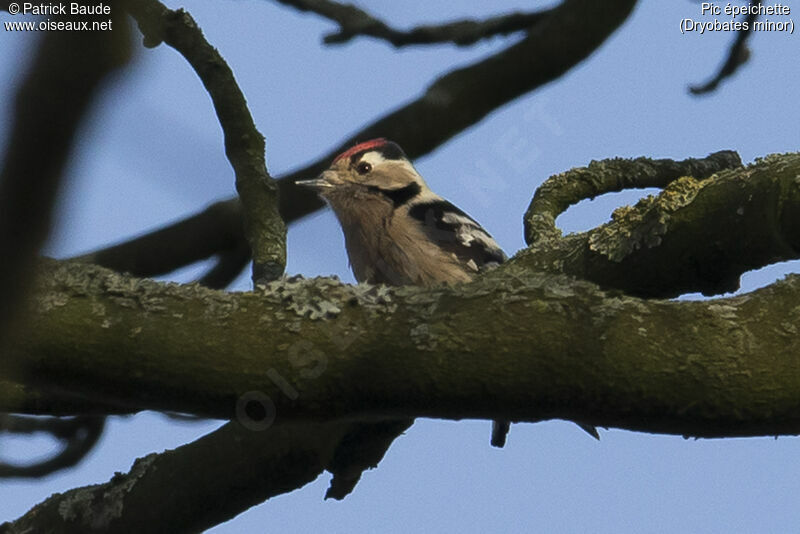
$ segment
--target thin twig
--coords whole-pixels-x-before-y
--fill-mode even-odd
[[[234,422],[228,424],[196,441],[173,450],[138,459],[127,474],[118,473],[106,483],[78,488],[50,497],[16,520],[0,525],[0,533],[35,532],[83,533],[88,532],[199,532],[225,521],[273,496],[287,492],[311,482],[321,474],[330,460],[335,445],[349,427],[348,423],[286,425],[253,432]],[[158,513],[153,513],[153,503],[158,503]]]
[[[336,22],[339,26],[339,30],[324,36],[325,44],[338,44],[345,43],[358,36],[369,36],[385,40],[398,48],[410,45],[421,44],[451,43],[461,46],[467,46],[487,38],[528,30],[545,18],[549,10],[527,13],[517,12],[481,20],[465,19],[437,25],[423,25],[407,31],[396,30],[362,9],[350,4],[342,4],[329,0],[278,0],[278,2],[295,8],[299,10],[312,12]]]
[[[29,465],[18,465],[6,462],[0,461],[0,478],[39,478],[73,466],[80,462],[93,448],[102,434],[105,423],[105,417],[89,416],[81,416],[67,419],[57,418],[37,418],[7,415],[0,415],[0,433],[5,432],[17,435],[37,433],[47,433],[64,443],[61,450],[53,456],[45,460]]]
[[[257,130],[242,93],[228,65],[217,51],[205,39],[200,29],[190,15],[181,9],[172,11],[156,0],[133,0],[128,5],[129,11],[136,20],[145,38],[146,46],[154,47],[164,41],[183,55],[197,73],[211,97],[225,137],[225,150],[236,176],[236,187],[243,205],[246,233],[254,260],[253,283],[267,282],[279,277],[284,271],[286,260],[286,227],[278,212],[278,189],[266,170],[264,138]]]
[[[747,45],[749,39],[754,31],[755,23],[759,17],[758,12],[746,15],[746,27],[738,31],[736,37],[729,50],[728,56],[718,72],[713,78],[704,84],[700,85],[694,85],[689,87],[689,93],[696,95],[706,94],[715,90],[723,80],[734,75],[742,65],[743,65],[750,59],[750,51]],[[751,2],[752,6],[758,6],[762,3],[758,0]]]

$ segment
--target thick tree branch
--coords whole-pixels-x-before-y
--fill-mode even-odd
[[[233,424],[181,450],[140,461],[128,476],[51,498],[19,520],[0,529],[53,527],[57,531],[82,531],[88,521],[105,530],[152,528],[155,520],[144,512],[162,487],[171,486],[165,519],[169,529],[201,528],[225,519],[271,495],[296,488],[317,476],[323,467],[337,473],[328,495],[345,495],[355,481],[340,466],[334,452],[361,423],[301,423],[296,421],[422,416],[456,418],[472,417],[532,421],[551,418],[577,419],[604,426],[705,437],[800,433],[797,324],[800,277],[794,276],[750,295],[704,302],[647,301],[604,292],[594,285],[559,276],[530,272],[523,260],[515,260],[471,284],[435,289],[346,286],[327,279],[275,281],[256,293],[229,294],[133,279],[91,265],[45,262],[31,328],[8,354],[15,359],[2,370],[26,368],[25,382],[143,408],[170,409],[220,417],[236,417],[247,424],[276,423],[265,447],[258,434],[236,437]],[[642,215],[663,209],[680,222],[683,211],[716,221],[720,215],[708,205],[723,205],[740,217],[753,210],[766,222],[752,225],[742,243],[755,257],[768,258],[761,242],[781,242],[797,256],[800,245],[800,190],[797,186],[800,155],[770,156],[747,168],[733,169],[701,182],[685,177],[668,186],[657,201],[648,201],[615,217],[616,230],[598,229],[603,238],[589,241],[600,253],[613,257],[632,253],[624,243],[637,233],[668,239],[694,230],[667,218],[665,234]],[[206,473],[217,484],[199,483],[189,474],[221,449],[226,459]],[[260,402],[261,420],[254,418],[248,399]],[[380,461],[380,455],[366,459],[366,466]],[[166,483],[164,473],[179,474]],[[236,464],[247,457],[247,469]],[[645,239],[656,249],[663,244]]]
[[[327,279],[277,281],[258,293],[230,294],[132,279],[91,266],[64,264],[46,266],[30,334],[21,338],[10,355],[27,371],[24,382],[56,385],[76,392],[129,402],[143,408],[178,411],[213,417],[233,417],[239,396],[258,390],[275,405],[277,421],[410,416],[500,418],[530,421],[552,418],[578,419],[595,425],[699,436],[770,435],[799,432],[797,337],[794,332],[800,283],[796,276],[747,296],[704,302],[660,302],[604,293],[592,284],[527,271],[522,262],[512,262],[471,284],[431,290],[344,285]],[[800,189],[795,186],[799,156],[769,157],[751,168],[728,171],[719,179],[722,197],[706,198],[708,188],[681,180],[664,192],[676,203],[730,229],[731,220],[708,208],[719,203],[733,207],[733,213],[756,211],[764,222],[737,233],[739,244],[761,254],[765,241],[780,240],[787,249],[800,250]],[[751,182],[763,188],[751,201],[725,196],[740,191],[749,200]],[[668,226],[678,237],[688,230],[685,225]],[[774,175],[775,187],[763,187],[767,174]]]
[[[342,4],[329,0],[277,0],[283,4],[288,5],[302,11],[310,11],[336,22],[339,26],[339,31],[325,35],[324,42],[328,44],[344,43],[359,35],[375,37],[386,41],[398,48],[415,44],[429,44],[450,42],[460,46],[467,46],[490,37],[529,30],[546,16],[547,11],[528,13],[513,13],[494,17],[481,21],[463,20],[432,26],[422,26],[406,31],[397,30],[371,15],[362,9],[350,4]]]
[[[243,252],[247,253],[249,260],[249,249],[243,227],[243,216],[238,198],[215,203],[198,213],[165,227],[123,243],[73,258],[77,261],[92,263],[121,272],[127,272],[138,277],[150,277],[166,273],[217,254],[223,257],[235,257]],[[208,287],[222,288],[223,279]]]
[[[288,222],[308,214],[323,206],[315,194],[297,192],[293,184],[295,180],[315,175],[322,171],[340,151],[360,140],[380,136],[391,138],[400,144],[412,160],[425,155],[455,135],[478,122],[491,112],[520,96],[557,78],[590,55],[627,19],[635,4],[635,0],[617,0],[600,4],[589,0],[567,0],[549,13],[525,39],[475,64],[449,72],[438,79],[428,88],[422,97],[374,122],[343,142],[317,161],[281,179],[281,212]]]
[[[648,158],[627,159],[619,158],[590,163],[588,167],[577,168],[552,176],[537,189],[524,218],[525,236],[526,241],[530,246],[543,237],[556,238],[562,236],[555,224],[555,219],[569,207],[585,199],[592,199],[602,194],[630,189],[654,187],[663,188],[680,177],[689,176],[702,180],[720,171],[741,166],[741,161],[737,153],[730,151],[720,151],[702,159],[692,158],[677,162],[673,160],[665,159],[655,160]]]
[[[278,212],[278,190],[266,169],[264,139],[255,126],[244,97],[228,65],[217,51],[207,41],[191,16],[181,9],[172,12],[156,0],[132,0],[127,6],[145,37],[145,45],[153,48],[163,41],[180,52],[197,73],[211,97],[224,134],[226,154],[235,172],[236,184],[244,209],[246,232],[254,260],[253,282],[265,282],[278,278],[283,272],[286,261],[286,227]]]
[[[550,212],[542,210],[544,220],[533,220],[535,213],[529,212],[529,228],[537,228],[537,241],[515,260],[530,269],[564,273],[641,296],[656,297],[673,297],[688,292],[700,292],[710,295],[737,290],[743,272],[781,261],[797,258],[800,245],[798,212],[800,192],[795,178],[800,172],[800,154],[772,155],[745,168],[726,170],[705,181],[687,177],[672,182],[658,197],[648,197],[633,207],[620,208],[613,213],[611,222],[588,232],[561,237],[557,231],[548,230],[548,216],[558,211],[558,205]],[[622,164],[619,160],[609,160],[579,171],[581,175],[590,174],[600,184]],[[703,175],[713,166],[686,170]]]
[[[635,5],[633,0],[599,3],[586,0],[568,0],[548,14],[523,41],[470,66],[450,72],[433,83],[423,96],[367,126],[312,163],[278,180],[280,212],[286,222],[292,222],[321,208],[324,204],[314,192],[294,185],[295,180],[312,177],[323,171],[340,151],[357,141],[383,135],[400,143],[410,158],[415,159],[429,153],[452,137],[476,123],[491,112],[518,97],[557,78],[591,54],[625,21]],[[96,259],[101,265],[142,276],[155,276],[208,256],[217,251],[204,243],[184,240],[188,232],[173,231],[168,227],[136,239],[86,256],[86,260]],[[203,220],[213,224],[213,214],[204,212],[178,224]],[[237,227],[226,219],[223,224],[226,232]],[[241,209],[233,199],[227,209]],[[152,246],[158,247],[159,254],[149,253]],[[157,259],[165,250],[164,261]],[[182,253],[171,254],[171,249]]]
[[[20,301],[28,286],[36,255],[49,232],[52,208],[58,191],[61,175],[77,131],[101,83],[112,70],[126,61],[129,53],[126,28],[122,25],[117,31],[79,32],[48,32],[44,35],[29,73],[17,91],[8,147],[0,169],[0,301],[0,339],[7,324],[21,308]]]
[[[236,423],[231,423],[194,442],[172,450],[138,459],[128,473],[116,475],[107,483],[78,488],[52,496],[15,521],[0,525],[0,534],[23,532],[95,533],[106,532],[200,532],[224,521],[269,498],[298,488],[315,479],[327,467],[336,444],[347,431],[349,425],[340,423],[275,426],[261,432],[249,430]],[[153,502],[160,503],[157,509],[153,507]]]
[[[46,390],[24,385],[0,377],[0,412],[12,412],[34,415],[66,416],[79,415],[122,415],[133,414],[132,410],[123,406],[106,403],[100,403],[52,388]]]
[[[431,291],[344,286],[332,280],[277,282],[262,294],[225,294],[131,280],[100,268],[60,265],[48,273],[50,280],[32,336],[15,348],[17,363],[27,365],[29,381],[56,383],[87,395],[124,399],[143,408],[178,411],[223,418],[234,418],[237,401],[245,392],[258,391],[275,406],[276,422],[382,417],[501,418],[531,422],[551,418],[578,419],[600,426],[708,437],[800,433],[798,339],[794,332],[800,279],[793,277],[750,295],[707,302],[652,302],[600,292],[595,286],[552,275],[503,276],[494,273],[473,284]],[[354,339],[345,352],[337,347],[344,332]],[[160,346],[157,355],[147,347]]]
[[[677,403],[725,401],[734,393],[742,399],[736,410],[765,405],[756,382],[735,392],[741,370],[775,383],[767,392],[779,407],[793,393],[792,368],[783,328],[792,322],[773,295],[792,295],[792,282],[746,297],[700,303],[661,303],[606,295],[593,286],[530,273],[531,269],[555,271],[606,263],[632,269],[627,276],[640,281],[649,279],[624,263],[650,254],[642,271],[680,283],[719,284],[718,278],[702,279],[705,271],[724,274],[800,256],[800,193],[800,154],[768,157],[748,167],[730,170],[701,182],[686,177],[668,186],[659,198],[619,212],[613,222],[585,235],[559,241],[556,252],[525,252],[476,283],[428,292],[418,289],[342,285],[330,280],[272,283],[263,293],[232,295],[127,278],[93,267],[67,263],[47,270],[31,334],[22,337],[12,353],[28,372],[20,383],[60,387],[102,402],[231,418],[240,394],[261,390],[278,408],[277,419],[391,416],[566,418],[597,424],[701,435],[758,432],[762,427],[791,433],[796,422],[780,410],[764,415],[753,408],[740,420],[718,405],[711,411],[725,413],[721,420],[700,412],[684,419]],[[708,400],[663,398],[620,416],[623,397],[636,393],[615,391],[623,375],[627,384],[648,383],[665,373],[698,383],[709,379]],[[718,372],[734,356],[741,362],[721,383],[705,373],[712,367]],[[676,413],[662,413],[663,422],[644,417],[643,411],[663,409],[672,402]],[[363,384],[358,369],[361,361],[370,366],[370,384]],[[588,380],[587,369],[573,369],[588,361],[605,363],[590,367],[597,375]],[[709,365],[685,366],[685,358],[692,353]],[[606,397],[613,394],[621,404],[607,412]],[[630,338],[623,348],[596,340],[623,339]],[[642,368],[627,370],[628,358],[641,359]],[[566,389],[553,392],[546,375]],[[672,265],[677,274],[659,271],[659,264]],[[367,356],[377,351],[383,354],[380,363]],[[707,238],[696,245],[701,228]],[[505,356],[485,359],[486,352]],[[429,352],[442,356],[431,362]]]

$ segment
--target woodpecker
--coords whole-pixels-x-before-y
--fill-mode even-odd
[[[355,145],[336,157],[329,168],[316,179],[295,182],[314,189],[332,208],[343,230],[349,261],[357,281],[375,284],[428,286],[433,284],[468,282],[481,270],[506,261],[506,255],[488,232],[467,214],[432,191],[397,144],[382,137]],[[491,444],[497,447],[503,447],[509,428],[509,421],[494,421]]]

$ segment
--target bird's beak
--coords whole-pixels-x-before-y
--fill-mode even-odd
[[[333,188],[335,186],[326,178],[326,173],[322,173],[319,177],[315,179],[303,180],[299,180],[295,182],[295,184],[313,189],[314,190],[320,192]]]

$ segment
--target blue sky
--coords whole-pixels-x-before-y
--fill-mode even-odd
[[[603,431],[598,443],[569,422],[514,425],[505,450],[489,447],[490,422],[420,420],[392,448],[377,470],[366,473],[353,495],[341,502],[322,502],[329,475],[293,493],[273,499],[212,530],[216,533],[262,532],[267,524],[284,532],[588,531],[597,532],[757,532],[794,530],[800,519],[795,500],[800,488],[795,438],[764,438],[696,441],[615,430]],[[432,188],[481,221],[509,254],[523,247],[522,216],[536,187],[550,175],[609,156],[700,157],[720,149],[737,149],[745,161],[774,152],[798,151],[800,36],[765,32],[753,36],[751,62],[710,97],[690,97],[686,86],[706,80],[717,69],[733,36],[728,33],[680,34],[680,19],[712,20],[701,16],[698,2],[642,2],[625,25],[592,57],[557,81],[512,103],[415,163]],[[171,49],[140,50],[133,65],[105,94],[83,132],[71,164],[48,254],[63,257],[112,243],[195,212],[211,202],[235,194],[232,172],[223,154],[221,133],[208,96],[184,60]],[[340,47],[323,47],[320,38],[334,26],[316,16],[298,13],[265,0],[203,1],[184,4],[234,70],[267,145],[268,168],[276,177],[313,160],[372,119],[416,97],[437,75],[501,49],[516,38],[499,38],[465,49],[442,45],[397,51],[380,41],[362,38]],[[135,457],[180,445],[215,428],[219,423],[174,423],[155,413],[113,420],[95,452],[76,469],[38,481],[0,482],[0,520],[13,519],[53,492],[107,480],[116,471],[127,471]],[[289,274],[335,274],[351,282],[340,229],[328,211],[295,224],[289,233]],[[374,1],[368,9],[399,28],[465,16],[476,17],[530,7],[523,1]],[[0,32],[0,124],[8,124],[13,86],[21,78],[37,35]],[[564,231],[584,230],[606,221],[614,206],[634,201],[642,192],[608,195],[572,208],[558,220]],[[0,454],[22,459],[51,450],[48,440],[1,440]],[[746,274],[743,289],[751,290],[799,268],[796,261]],[[198,271],[197,266],[175,276],[183,281]],[[249,277],[244,275],[235,287],[246,291]],[[0,151],[8,133],[0,130]]]

